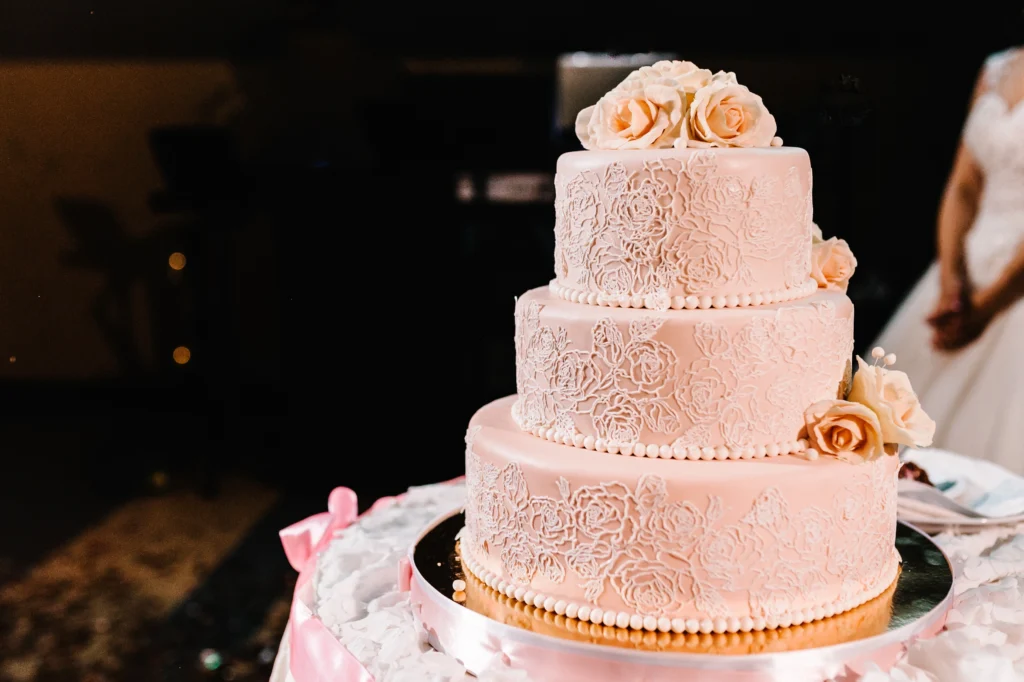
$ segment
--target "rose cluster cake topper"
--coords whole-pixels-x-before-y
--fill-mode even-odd
[[[580,111],[576,120],[576,133],[585,149],[594,150],[780,146],[783,140],[775,136],[777,128],[775,120],[765,107],[761,98],[739,83],[734,72],[712,72],[687,61],[660,61],[651,66],[644,66],[634,71],[595,104]]]
[[[905,372],[886,369],[895,363],[896,356],[877,346],[871,351],[875,362],[869,366],[858,356],[858,370],[854,376],[846,399],[819,401],[805,411],[806,435],[809,445],[806,455],[813,460],[820,454],[830,455],[854,464],[876,459],[884,454],[895,455],[899,446],[924,447],[931,445],[936,424],[923,410]]]

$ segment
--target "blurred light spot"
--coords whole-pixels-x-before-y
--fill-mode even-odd
[[[554,179],[550,173],[497,173],[487,177],[486,196],[489,201],[495,203],[547,203],[553,199]]]
[[[155,471],[151,476],[151,482],[154,487],[159,489],[165,487],[167,483],[167,473],[160,471]]]
[[[473,201],[476,195],[476,191],[472,176],[467,173],[461,173],[456,180],[456,196],[459,201],[464,203],[468,203]]]
[[[210,649],[204,649],[200,654],[200,659],[203,667],[210,671],[217,670],[222,665],[222,657],[216,650]]]
[[[9,362],[13,364],[14,363],[15,363],[17,359],[16,356],[11,355],[9,359]]]
[[[173,359],[178,364],[183,365],[189,362],[191,355],[190,351],[187,347],[179,346],[173,350]]]
[[[186,258],[184,254],[179,252],[174,252],[169,256],[168,262],[171,269],[178,271],[182,270],[186,264]]]

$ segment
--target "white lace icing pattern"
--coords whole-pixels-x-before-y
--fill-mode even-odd
[[[642,169],[631,173],[622,163],[612,163],[599,170],[585,170],[569,178],[565,173],[556,174],[556,273],[561,286],[600,296],[603,301],[630,299],[647,307],[671,307],[671,292],[713,300],[726,288],[755,291],[754,263],[783,262],[785,290],[803,290],[811,271],[811,187],[802,188],[798,169],[793,165],[784,177],[762,173],[749,180],[718,172],[715,150],[699,150],[682,157],[644,161]]]
[[[621,327],[608,317],[594,323],[587,346],[573,345],[565,328],[545,325],[541,303],[521,298],[516,307],[517,398],[512,414],[519,428],[556,442],[617,454],[694,459],[734,459],[783,454],[803,450],[807,443],[798,439],[806,406],[837,395],[853,346],[852,320],[838,315],[831,301],[783,308],[772,314],[757,315],[737,331],[710,321],[694,325],[694,341],[701,354],[689,363],[681,362],[674,347],[658,338],[666,318],[650,316]]]
[[[563,477],[558,480],[558,497],[532,495],[517,462],[500,468],[481,460],[472,450],[478,426],[467,432],[467,488],[466,527],[461,540],[472,556],[498,558],[503,574],[497,589],[523,600],[536,576],[556,585],[568,582],[582,590],[589,605],[585,614],[566,614],[586,620],[605,594],[613,591],[631,610],[629,627],[643,627],[644,619],[674,618],[685,605],[715,631],[765,629],[823,618],[853,607],[883,591],[893,580],[896,486],[881,466],[851,467],[850,482],[828,508],[791,505],[774,486],[761,491],[738,523],[723,523],[723,501],[713,494],[704,500],[670,500],[662,477],[644,474],[635,484],[611,481],[596,485],[575,486]],[[792,605],[818,596],[816,608],[794,614]],[[742,595],[743,611],[729,607]]]

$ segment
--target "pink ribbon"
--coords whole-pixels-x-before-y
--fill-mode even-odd
[[[337,532],[349,526],[359,518],[356,494],[348,488],[338,487],[328,497],[328,511],[310,517],[279,531],[285,553],[291,566],[299,572],[290,613],[289,646],[289,670],[295,682],[374,682],[374,678],[351,652],[345,647],[313,612],[315,595],[311,581],[316,569],[317,557]],[[403,591],[409,590],[412,568],[407,558],[403,558],[398,567],[398,586]],[[378,499],[367,513],[377,511],[398,502],[404,495]],[[460,482],[465,477],[459,477],[446,483]]]
[[[318,617],[313,614],[314,595],[311,580],[315,572],[317,556],[326,546],[336,532],[350,526],[358,517],[358,507],[356,494],[348,488],[340,487],[332,491],[328,500],[328,511],[315,515],[281,530],[279,534],[289,562],[299,573],[290,614],[289,655],[289,671],[296,682],[374,682],[374,678],[348,649],[343,646]]]

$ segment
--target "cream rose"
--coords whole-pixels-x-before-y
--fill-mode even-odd
[[[687,107],[686,93],[670,78],[643,79],[637,78],[633,80],[628,79],[599,100],[597,104],[582,110],[576,119],[576,132],[585,149],[636,149],[669,148],[680,135],[685,133],[684,121]]]
[[[688,135],[701,146],[740,147],[769,147],[777,129],[775,118],[766,110],[761,98],[736,82],[733,74],[720,72],[707,85],[696,92],[688,114]]]
[[[694,63],[687,61],[674,61],[664,60],[649,66],[643,66],[625,78],[624,84],[634,80],[669,78],[673,80],[682,91],[688,95],[688,101],[692,101],[692,96],[701,88],[708,84],[713,77],[710,70],[698,68]]]
[[[824,241],[823,234],[820,227],[814,222],[811,222],[812,241],[813,245]]]
[[[812,270],[811,274],[821,288],[846,293],[850,279],[854,273],[857,265],[857,261],[845,240],[833,237],[827,240],[817,242],[812,245]]]
[[[858,370],[854,375],[849,400],[858,402],[869,408],[877,415],[881,428],[885,443],[919,447],[931,446],[935,430],[935,422],[924,412],[907,376],[904,372],[868,365],[858,356]]]
[[[810,446],[820,453],[835,456],[841,460],[856,463],[877,459],[884,454],[884,442],[879,419],[875,412],[864,404],[840,400],[824,400],[811,405],[804,413],[807,435]]]

